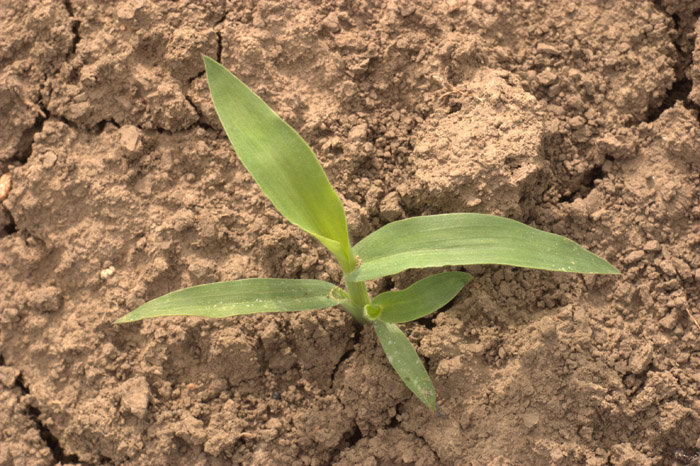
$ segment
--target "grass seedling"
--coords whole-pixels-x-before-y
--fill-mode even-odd
[[[413,346],[397,324],[413,321],[434,312],[451,301],[472,278],[468,273],[457,271],[439,273],[418,281],[404,290],[386,292],[370,298],[365,282],[413,268],[486,264],[498,264],[556,271],[598,274],[619,274],[612,265],[565,237],[541,231],[510,219],[476,213],[456,213],[409,218],[388,224],[351,246],[343,206],[316,157],[304,140],[254,93],[220,64],[204,56],[207,78],[214,106],[228,137],[240,159],[264,193],[285,218],[314,237],[329,250],[337,260],[344,274],[344,287],[318,280],[255,278],[195,286],[170,293],[148,302],[116,321],[122,323],[163,316],[184,316],[223,317],[256,313],[302,311],[342,305],[360,324],[372,325],[390,363],[410,390],[431,410],[436,409],[436,394],[429,376]]]

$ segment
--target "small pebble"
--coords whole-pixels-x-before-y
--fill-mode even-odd
[[[150,398],[150,388],[145,376],[136,376],[123,383],[121,387],[121,406],[124,411],[131,413],[142,420],[146,415]]]
[[[9,173],[5,173],[0,176],[0,202],[4,201],[8,197],[11,187],[11,178]]]
[[[672,261],[666,259],[660,262],[659,265],[662,271],[665,275],[672,276],[676,275],[676,268],[673,263]]]
[[[112,276],[115,272],[115,268],[114,266],[110,266],[100,271],[100,278],[104,280],[105,280]]]
[[[57,156],[54,152],[51,151],[45,152],[41,158],[41,162],[43,167],[48,169],[54,166],[57,160]]]
[[[20,374],[19,370],[15,368],[6,366],[0,366],[0,384],[8,388],[13,387],[17,378]]]
[[[677,314],[674,310],[670,312],[658,322],[664,328],[668,330],[669,330],[673,329],[676,325],[677,319]]]
[[[627,264],[633,264],[640,261],[644,256],[645,255],[644,251],[638,250],[637,250],[630,252],[626,257],[625,255],[624,262]]]
[[[650,240],[645,243],[643,247],[644,251],[649,251],[647,252],[656,251],[660,251],[661,249],[660,243],[656,240]]]
[[[537,44],[536,49],[538,53],[542,53],[550,55],[559,55],[560,51],[554,46],[550,44],[540,42],[540,43]]]
[[[131,125],[126,125],[121,127],[119,131],[120,137],[120,144],[122,148],[129,152],[136,152],[140,151],[142,147],[142,143],[141,141],[142,137],[140,129],[135,126]]]
[[[19,312],[17,308],[10,307],[6,308],[2,311],[2,317],[0,320],[4,323],[8,323],[19,322],[20,318]]]
[[[355,126],[349,131],[348,136],[348,140],[353,141],[359,141],[365,139],[368,131],[368,127],[366,123],[362,123]]]
[[[400,205],[400,200],[399,196],[397,192],[392,192],[387,194],[381,202],[379,208],[380,214],[380,218],[388,222],[392,222],[401,218],[404,214],[403,210]]]
[[[555,83],[558,77],[550,70],[545,70],[537,75],[537,80],[541,85],[545,86],[549,86]]]

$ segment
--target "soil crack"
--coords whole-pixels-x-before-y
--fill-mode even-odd
[[[64,0],[63,3],[67,11],[69,16],[73,20],[72,29],[73,36],[72,46],[68,56],[70,56],[75,54],[77,46],[81,39],[79,32],[79,29],[81,22],[75,18],[73,6],[71,0]]]
[[[341,357],[335,367],[331,376],[331,384],[334,385],[337,373],[339,369],[343,362],[350,358],[350,357],[354,352],[360,341],[360,334],[362,329],[360,324],[358,324],[353,320],[352,324],[354,327],[354,333],[351,339],[353,343],[350,347]]]
[[[680,17],[676,14],[669,14],[658,0],[654,4],[658,12],[672,19],[676,35],[672,41],[677,53],[677,57],[673,64],[675,80],[661,104],[656,108],[649,108],[644,122],[651,123],[658,119],[663,112],[672,107],[680,100],[686,108],[691,109],[699,110],[700,106],[689,100],[688,97],[692,89],[693,85],[692,81],[688,78],[688,71],[693,62],[692,57],[692,50],[695,48],[694,39],[691,39],[691,51],[684,51],[681,42],[684,38],[684,29],[682,26]]]
[[[698,110],[700,107],[688,99],[689,94],[692,89],[692,81],[686,78],[682,78],[675,81],[671,89],[667,93],[663,101],[660,106],[654,109],[650,108],[644,121],[648,123],[652,123],[658,119],[664,111],[674,106],[680,100],[686,108]]]
[[[342,439],[331,455],[331,459],[328,464],[332,465],[337,463],[339,455],[341,455],[343,452],[352,448],[363,438],[362,432],[356,422],[353,422],[353,427],[349,430],[344,433]]]
[[[60,444],[59,440],[56,438],[41,420],[41,411],[36,407],[28,404],[27,409],[27,414],[34,423],[40,434],[41,439],[44,441],[50,450],[57,464],[79,463],[79,459],[77,455],[67,455]],[[22,372],[16,377],[15,385],[25,395],[30,395],[30,391],[24,381]],[[0,363],[5,362],[0,357]]]

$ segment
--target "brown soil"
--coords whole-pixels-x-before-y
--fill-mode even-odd
[[[178,4],[127,0],[113,3],[3,0],[0,15],[0,465],[106,464],[147,465],[697,465],[700,435],[700,52],[693,47],[699,28],[700,1],[528,2],[399,1],[303,3],[202,1]],[[475,279],[448,308],[407,327],[435,383],[442,414],[432,414],[406,389],[388,364],[372,332],[358,328],[342,309],[218,320],[173,317],[116,327],[110,322],[147,300],[184,286],[245,277],[317,278],[340,282],[341,273],[320,246],[277,214],[235,157],[216,120],[205,83],[201,53],[218,58],[276,109],[312,145],[347,208],[352,236],[357,240],[390,220],[430,213],[475,211],[505,215],[574,239],[621,269],[621,277],[570,275],[492,266],[468,267]],[[413,270],[372,284],[374,291],[406,286],[421,275]]]

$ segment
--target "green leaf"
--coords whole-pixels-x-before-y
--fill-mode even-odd
[[[612,265],[568,239],[561,236],[541,231],[510,219],[489,215],[470,213],[454,213],[433,216],[415,217],[391,223],[372,233],[355,245],[354,250],[361,260],[361,266],[348,276],[349,280],[368,280],[397,273],[410,268],[436,267],[449,265],[498,264],[556,271],[601,274],[615,274],[619,273]]]
[[[378,317],[382,321],[390,323],[402,323],[412,321],[425,316],[439,309],[451,301],[472,278],[468,273],[454,271],[436,274],[423,279],[400,291],[391,291],[380,294],[372,301],[371,305],[381,307]]]
[[[336,256],[344,270],[353,270],[354,262],[349,243],[345,213],[341,201],[329,182],[319,162],[305,141],[283,120],[243,83],[219,63],[205,56],[204,61],[209,86],[215,109],[232,145],[240,159],[264,193],[283,216],[291,222],[314,236]]]
[[[255,278],[201,285],[172,292],[150,301],[117,320],[115,323],[131,322],[149,318],[167,316],[196,316],[220,318],[224,317],[257,313],[282,312],[309,310],[334,306],[339,301],[331,295],[336,286],[328,282],[317,280],[276,279]]]
[[[383,322],[376,319],[373,323],[379,340],[388,360],[406,385],[428,408],[434,411],[436,407],[436,396],[434,388],[429,376],[413,346],[403,332],[394,324]]]

